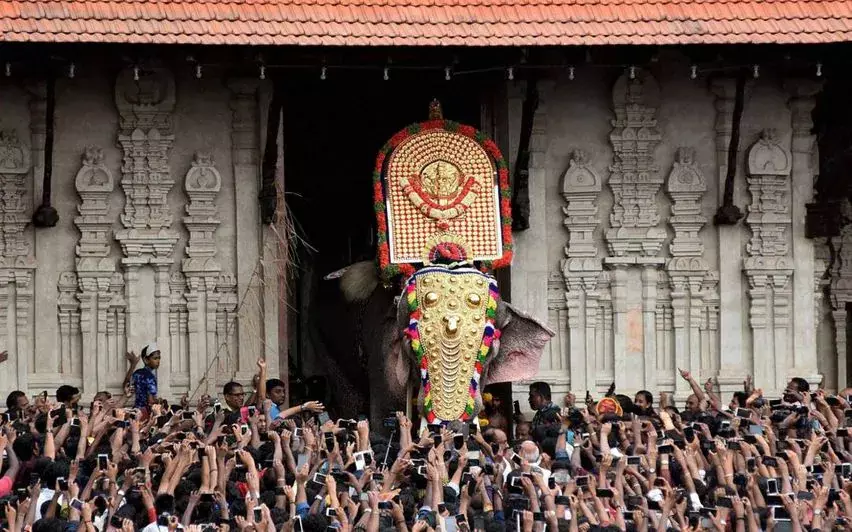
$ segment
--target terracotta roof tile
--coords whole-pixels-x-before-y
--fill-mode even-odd
[[[0,5],[0,41],[241,44],[360,45],[551,45],[744,43],[814,43],[852,40],[852,3],[848,0],[127,0],[1,0]]]

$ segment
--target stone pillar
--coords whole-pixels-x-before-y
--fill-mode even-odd
[[[679,147],[676,152],[675,161],[667,181],[667,191],[672,200],[672,215],[668,220],[675,234],[670,246],[671,258],[667,260],[666,269],[671,283],[675,338],[675,368],[669,368],[675,383],[675,399],[682,400],[691,393],[688,383],[679,376],[678,368],[690,371],[696,379],[702,379],[700,327],[706,310],[703,299],[702,287],[709,272],[709,265],[704,258],[704,246],[698,234],[707,221],[701,212],[701,199],[707,188],[704,177],[695,161],[695,149],[690,147]]]
[[[2,193],[0,204],[0,282],[5,293],[0,298],[5,300],[2,317],[9,334],[4,348],[8,351],[7,371],[11,378],[7,381],[7,392],[17,389],[27,390],[33,336],[32,315],[32,301],[33,297],[32,278],[36,264],[29,237],[25,233],[32,210],[32,199],[30,191],[32,149],[23,143],[16,129],[0,130],[0,189]],[[8,314],[9,302],[15,307],[16,319],[12,322]]]
[[[594,390],[596,386],[595,377],[597,371],[596,328],[598,305],[597,284],[602,272],[602,267],[595,243],[594,233],[600,222],[598,215],[598,197],[602,188],[602,183],[596,172],[589,165],[589,157],[584,150],[575,150],[571,156],[569,167],[563,178],[563,196],[567,204],[563,209],[565,216],[564,224],[569,235],[565,253],[567,258],[562,260],[562,272],[567,290],[565,297],[568,314],[569,344],[569,360],[571,388],[575,393],[582,393],[586,390]]]
[[[175,183],[169,165],[169,155],[174,142],[173,117],[176,101],[174,77],[168,69],[155,64],[133,68],[126,68],[119,73],[115,86],[115,100],[119,115],[118,143],[124,152],[120,183],[126,197],[123,214],[119,217],[123,228],[115,233],[115,238],[120,243],[124,257],[121,261],[125,271],[125,288],[127,296],[127,329],[129,349],[137,351],[146,343],[157,339],[162,357],[158,378],[166,386],[161,393],[166,396],[169,392],[171,368],[174,363],[168,338],[170,304],[169,270],[174,261],[174,248],[178,240],[178,233],[173,227],[173,218],[166,198]],[[148,282],[153,278],[153,293],[141,291],[142,274]],[[154,308],[154,319],[153,323],[143,313],[139,305],[144,298],[144,309]]]
[[[793,345],[790,375],[785,377],[799,376],[807,379],[813,385],[818,385],[821,379],[817,366],[817,323],[815,319],[815,306],[813,276],[815,265],[814,241],[805,237],[806,204],[813,200],[814,169],[810,167],[816,138],[811,132],[813,125],[811,114],[815,105],[815,97],[822,87],[822,83],[811,79],[793,79],[785,81],[785,88],[790,95],[789,106],[791,110],[792,134],[792,228],[793,281],[792,294]]]
[[[236,209],[236,289],[239,297],[246,297],[255,304],[258,319],[262,311],[268,318],[277,316],[277,309],[262,308],[263,292],[269,288],[267,281],[277,287],[277,280],[262,275],[256,268],[261,258],[260,240],[269,229],[257,230],[260,219],[258,199],[260,183],[260,154],[258,109],[260,81],[255,78],[234,78],[227,81],[231,94],[230,106],[232,111],[232,157],[235,191],[234,198]],[[261,352],[258,348],[264,345],[260,340],[272,342],[264,351],[270,371],[274,371],[277,366],[277,322],[260,325],[257,319],[244,319],[231,326],[239,342],[239,361],[230,371],[236,372],[237,380],[243,382],[250,381],[255,369],[255,359]],[[269,245],[274,245],[268,235]],[[269,346],[275,346],[274,352]]]
[[[622,74],[613,87],[614,120],[610,136],[614,158],[608,183],[615,199],[610,219],[610,228],[605,235],[609,256],[603,262],[613,270],[612,283],[615,383],[621,393],[630,393],[642,388],[653,387],[656,381],[657,349],[656,321],[658,269],[665,261],[659,256],[667,232],[659,226],[660,219],[656,198],[663,181],[655,159],[655,150],[662,138],[657,128],[656,115],[660,89],[653,77],[645,71],[638,71],[632,80]]]
[[[720,366],[718,378],[722,393],[729,393],[742,388],[742,382],[747,371],[743,357],[747,350],[744,344],[743,315],[742,246],[738,243],[742,241],[743,229],[740,224],[717,226],[719,257],[719,285],[720,289],[719,308],[719,340]],[[716,119],[715,123],[719,197],[720,206],[723,199],[727,170],[728,149],[731,138],[736,81],[732,78],[717,78],[712,80],[710,90],[715,96]],[[735,186],[734,195],[734,203],[739,205],[742,199]]]
[[[747,181],[751,197],[746,222],[752,233],[746,248],[748,255],[744,263],[744,271],[750,285],[749,295],[751,299],[750,319],[753,335],[754,377],[756,387],[761,387],[770,395],[783,388],[790,365],[789,335],[791,331],[789,320],[789,308],[790,286],[793,268],[789,255],[788,232],[791,223],[790,212],[790,154],[780,145],[774,130],[764,130],[757,141],[749,148],[747,158]],[[808,263],[808,279],[810,287],[813,264]],[[813,317],[810,308],[808,314]]]
[[[192,384],[200,384],[199,379],[204,379],[203,392],[210,393],[212,386],[217,389],[216,372],[212,372],[214,359],[220,354],[215,338],[215,328],[216,298],[212,297],[221,268],[216,258],[217,248],[215,233],[221,222],[216,205],[216,199],[221,189],[221,175],[215,167],[211,154],[197,151],[184,180],[184,187],[189,199],[183,223],[189,232],[186,256],[181,265],[187,284],[188,319],[191,327],[189,348],[191,364],[191,378]]]
[[[92,363],[85,365],[82,392],[88,400],[99,391],[107,387],[107,371],[110,355],[107,340],[107,314],[112,297],[110,286],[115,267],[114,260],[110,257],[111,243],[111,232],[114,219],[110,214],[110,197],[115,184],[112,172],[104,164],[103,150],[99,146],[90,145],[85,148],[81,158],[82,164],[75,177],[75,188],[82,201],[77,208],[79,215],[73,220],[80,233],[80,238],[76,247],[76,274],[79,281],[79,295],[81,302],[85,301],[86,323],[85,334],[89,337],[83,340],[91,350],[84,355],[92,357]]]

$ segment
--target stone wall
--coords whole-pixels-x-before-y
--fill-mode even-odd
[[[791,376],[802,376],[815,383],[828,374],[827,384],[836,386],[837,363],[832,336],[817,329],[825,312],[820,280],[826,264],[814,256],[815,242],[804,237],[805,204],[812,200],[816,150],[810,116],[820,84],[812,80],[777,79],[769,73],[747,82],[734,200],[746,216],[738,225],[717,227],[712,220],[723,194],[735,91],[733,78],[690,78],[688,64],[664,60],[649,70],[629,69],[620,74],[591,67],[540,84],[540,103],[535,117],[530,175],[531,229],[515,235],[517,251],[512,271],[512,302],[548,320],[557,333],[541,362],[539,378],[550,382],[557,402],[571,389],[581,401],[587,390],[601,395],[614,381],[620,393],[631,394],[641,389],[672,392],[679,401],[689,394],[688,384],[677,374],[677,367],[690,371],[702,381],[717,376],[727,400],[748,373],[769,395],[777,395]],[[508,130],[519,127],[521,87],[511,87]],[[528,383],[516,383],[512,394],[525,406]],[[508,143],[509,154],[517,152],[514,138]]]
[[[164,354],[159,375],[162,394],[172,399],[187,391],[214,392],[231,377],[250,382],[258,355],[265,353],[273,373],[278,366],[278,303],[272,235],[259,223],[258,198],[261,149],[261,112],[268,90],[260,80],[182,77],[156,64],[122,70],[117,76],[95,72],[57,81],[52,199],[61,219],[55,228],[34,229],[28,222],[41,197],[45,109],[45,86],[25,86],[8,79],[0,89],[5,111],[0,115],[2,200],[2,262],[0,272],[0,330],[0,346],[11,354],[0,372],[0,394],[19,388],[33,395],[45,389],[51,394],[63,383],[79,386],[87,399],[100,390],[118,391],[126,369],[125,352],[156,340]]]

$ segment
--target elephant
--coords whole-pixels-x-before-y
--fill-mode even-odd
[[[494,278],[472,268],[448,268],[441,266],[421,269],[409,279],[403,291],[389,289],[381,283],[375,261],[363,261],[342,269],[339,278],[341,295],[350,307],[360,309],[359,325],[364,372],[353,371],[352,360],[329,360],[331,388],[366,391],[371,426],[378,427],[393,411],[405,411],[408,391],[418,389],[417,406],[422,418],[431,422],[430,416],[440,421],[474,420],[483,407],[480,390],[488,384],[530,379],[537,373],[540,357],[547,343],[555,334],[549,327],[501,299]],[[364,396],[355,396],[338,406],[343,413],[351,406],[364,404]],[[431,279],[436,287],[443,282],[444,291],[433,289],[418,294],[418,282],[427,286]],[[455,282],[477,288],[477,293],[456,292]],[[440,353],[427,347],[440,345],[446,352]],[[412,323],[413,316],[419,316],[423,326]],[[463,334],[470,336],[464,346],[460,340]],[[423,336],[415,334],[419,327]],[[418,297],[422,304],[418,310]]]

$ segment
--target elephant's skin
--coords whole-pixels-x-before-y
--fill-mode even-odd
[[[398,292],[390,292],[378,282],[378,273],[373,262],[353,264],[341,277],[341,288],[345,297],[351,303],[361,301],[365,306],[361,322],[364,353],[368,364],[370,422],[376,428],[392,411],[405,410],[407,389],[418,390],[418,406],[423,413],[423,391],[420,386],[418,363],[412,350],[410,338],[404,334],[409,325],[410,316],[407,299]],[[480,383],[475,392],[474,417],[482,410],[481,391],[487,384],[523,380],[533,378],[538,370],[540,357],[547,343],[555,334],[550,328],[498,298],[495,325],[500,332],[499,339],[494,340],[484,365]]]

